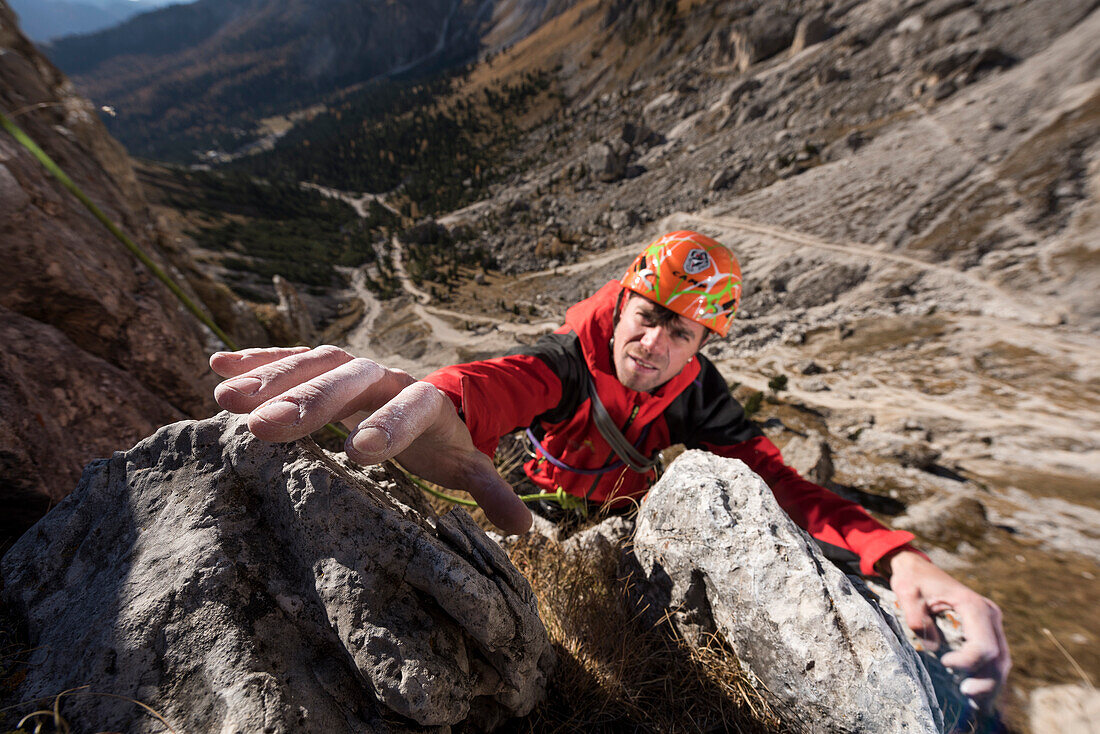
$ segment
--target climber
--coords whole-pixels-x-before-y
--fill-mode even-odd
[[[912,534],[885,528],[859,507],[806,480],[784,464],[777,448],[744,414],[714,366],[698,350],[708,338],[726,336],[742,294],[740,266],[726,247],[694,231],[668,233],[646,247],[620,279],[568,309],[564,327],[509,356],[444,368],[421,380],[334,347],[253,349],[212,355],[211,368],[225,379],[214,392],[219,405],[235,413],[249,413],[248,427],[262,440],[289,441],[310,434],[331,421],[342,421],[351,432],[345,446],[348,457],[366,465],[394,459],[414,474],[442,486],[470,493],[494,524],[511,533],[527,531],[531,513],[490,461],[501,436],[526,428],[536,454],[524,467],[527,481],[549,493],[561,488],[587,507],[618,510],[643,497],[652,482],[655,453],[677,442],[743,461],[769,484],[783,509],[818,540],[858,555],[861,572],[889,577],[908,625],[934,645],[938,634],[931,616],[951,608],[962,622],[967,643],[943,657],[943,664],[968,673],[962,692],[990,706],[1011,665],[998,607],[942,571],[911,545]]]

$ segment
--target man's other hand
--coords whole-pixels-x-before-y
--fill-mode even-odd
[[[341,421],[351,432],[344,446],[349,458],[363,464],[376,464],[394,458],[413,474],[448,488],[469,492],[494,524],[508,533],[524,533],[532,523],[530,513],[508,484],[501,479],[490,459],[475,448],[469,433],[450,400],[430,383],[418,382],[404,371],[387,368],[366,358],[356,358],[336,346],[248,349],[237,352],[217,352],[210,357],[210,366],[219,376],[227,378],[214,389],[217,403],[230,412],[249,415],[248,425],[253,434],[266,441],[285,442],[304,437],[333,421]]]
[[[1011,660],[1002,626],[1002,612],[994,602],[976,593],[918,554],[902,550],[882,561],[889,569],[891,587],[896,594],[907,625],[934,649],[942,642],[932,616],[952,609],[961,623],[965,641],[961,647],[944,655],[941,659],[943,665],[963,673],[966,678],[960,686],[961,692],[970,697],[984,710],[990,711],[1011,667]]]

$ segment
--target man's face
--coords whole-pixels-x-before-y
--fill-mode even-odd
[[[662,385],[681,371],[701,345],[706,329],[703,325],[678,315],[669,323],[659,324],[659,306],[641,296],[628,296],[614,332],[613,362],[617,378],[627,388],[641,392],[650,392]]]

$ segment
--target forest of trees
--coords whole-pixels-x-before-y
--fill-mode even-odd
[[[293,130],[272,151],[233,163],[234,167],[273,179],[310,181],[345,190],[381,193],[397,190],[424,215],[450,210],[483,197],[490,182],[504,173],[501,168],[503,147],[515,132],[513,120],[524,112],[533,99],[551,86],[549,74],[528,74],[521,81],[495,89],[486,89],[477,98],[459,98],[447,110],[431,103],[451,88],[451,77],[409,86],[393,82],[376,84]]]
[[[424,78],[461,65],[477,57],[480,24],[477,5],[462,4],[449,19],[442,49],[438,48],[438,29],[422,20],[452,6],[451,0],[418,0],[416,4],[368,3],[347,0],[319,3],[281,3],[252,0],[202,0],[137,16],[122,25],[93,34],[61,39],[43,50],[96,104],[112,106],[116,113],[104,120],[111,132],[134,154],[167,162],[192,163],[207,150],[234,153],[255,139],[258,120],[332,101],[346,89],[372,79],[394,78],[396,72]]]
[[[374,243],[382,237],[382,228],[397,227],[397,217],[379,205],[373,204],[367,218],[360,218],[350,205],[303,188],[292,180],[262,180],[241,172],[217,172],[168,169],[167,178],[146,180],[158,188],[165,203],[181,211],[193,213],[202,224],[189,233],[201,247],[223,254],[219,262],[226,268],[258,275],[266,280],[277,274],[297,283],[320,288],[331,287],[335,282],[335,266],[355,267],[378,260]],[[237,285],[240,294],[254,300],[260,297],[255,289]]]
[[[196,225],[188,234],[202,247],[218,254],[218,262],[230,271],[229,282],[240,295],[253,300],[270,298],[265,284],[275,274],[319,291],[337,284],[335,266],[356,267],[373,262],[375,277],[367,283],[382,298],[396,291],[388,255],[388,236],[422,217],[452,210],[485,196],[489,185],[508,174],[504,151],[516,131],[513,123],[536,97],[550,89],[550,74],[529,74],[515,83],[485,90],[467,98],[451,94],[457,77],[445,74],[423,82],[377,81],[331,105],[325,112],[293,129],[273,150],[209,170],[162,168],[148,182],[157,188],[164,203],[187,213]],[[442,299],[455,286],[461,267],[493,268],[497,265],[492,255],[430,222],[421,222],[404,233],[407,269],[415,282],[428,284]],[[403,211],[403,218],[374,202],[367,217],[361,219],[350,205],[302,186],[304,181],[352,192],[384,193]]]

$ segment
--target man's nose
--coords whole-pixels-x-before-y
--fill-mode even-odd
[[[641,343],[644,348],[648,351],[655,352],[660,349],[665,337],[663,327],[657,326],[646,328],[642,336]]]

